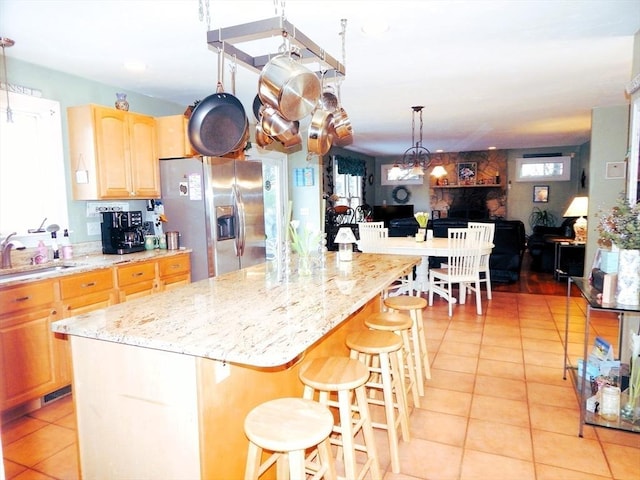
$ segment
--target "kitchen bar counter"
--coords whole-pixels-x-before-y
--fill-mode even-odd
[[[54,332],[190,355],[239,364],[261,367],[274,367],[288,363],[375,296],[396,279],[408,273],[420,257],[411,257],[365,254],[354,254],[354,260],[339,265],[333,252],[327,255],[327,268],[308,277],[299,277],[294,273],[288,281],[278,281],[278,272],[269,270],[270,264],[266,263],[191,284],[180,289],[137,300],[53,323]]]
[[[330,355],[349,356],[345,341],[350,332],[366,328],[363,320],[380,309],[380,294],[390,283],[410,272],[421,261],[419,256],[355,254],[352,262],[337,263],[335,253],[327,253],[327,269],[301,279],[294,274],[285,282],[266,264],[227,274],[54,323],[54,331],[68,334],[73,358],[73,390],[77,424],[81,478],[172,478],[222,480],[243,478],[248,442],[243,430],[244,417],[257,405],[274,398],[302,396],[303,387],[297,375],[305,360]]]

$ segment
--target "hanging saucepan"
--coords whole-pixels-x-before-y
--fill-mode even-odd
[[[188,134],[190,142],[196,151],[203,155],[212,156],[221,156],[237,150],[242,146],[248,124],[246,114],[242,103],[233,95],[224,92],[222,80],[223,61],[224,53],[219,51],[219,79],[216,93],[205,98],[194,109],[188,123]]]
[[[263,148],[273,143],[274,139],[265,133],[263,130],[260,122],[256,123],[255,140],[259,147]]]
[[[338,99],[334,93],[332,87],[326,87],[323,92],[320,98],[320,103],[323,109],[333,114],[338,108]]]
[[[260,122],[261,118],[261,112],[264,106],[258,94],[257,93],[254,99],[252,107],[255,118]]]
[[[308,137],[308,152],[319,155],[324,155],[329,151],[332,142],[331,133],[333,129],[333,115],[325,110],[318,108],[313,114],[309,128]]]
[[[270,106],[266,106],[262,108],[260,124],[263,132],[269,136],[277,140],[287,147],[291,147],[301,143],[301,138],[299,134],[299,122],[286,120],[276,109]]]
[[[320,96],[320,81],[315,74],[288,55],[278,55],[270,60],[263,68],[260,74],[258,86],[258,93],[262,102],[276,108],[285,119],[292,121],[299,120],[309,114],[315,108]]]

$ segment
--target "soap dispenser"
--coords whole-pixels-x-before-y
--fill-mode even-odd
[[[42,264],[47,262],[48,260],[48,249],[47,247],[42,240],[40,240],[37,247],[37,254],[34,256],[33,261],[34,264]]]
[[[69,237],[68,229],[64,230],[63,238],[61,242],[61,246],[62,258],[66,260],[71,259],[72,257],[73,252]]]
[[[53,252],[53,259],[55,260],[59,259],[59,249],[57,239],[57,234],[55,231],[51,232],[51,237],[52,241],[51,245]]]

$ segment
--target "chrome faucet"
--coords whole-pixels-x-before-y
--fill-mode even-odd
[[[11,249],[15,246],[16,248],[21,250],[25,248],[23,244],[16,240],[10,241],[11,237],[15,235],[18,232],[13,232],[6,237],[0,244],[1,260],[1,269],[7,269],[12,268],[11,257]]]

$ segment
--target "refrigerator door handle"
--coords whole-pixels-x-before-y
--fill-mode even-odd
[[[238,225],[238,233],[236,241],[238,256],[241,257],[245,254],[244,253],[246,242],[245,236],[246,232],[246,228],[245,207],[244,202],[241,195],[235,185],[234,187],[234,194],[236,202],[237,207]]]

